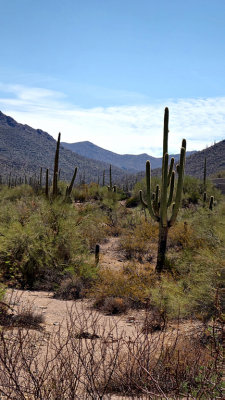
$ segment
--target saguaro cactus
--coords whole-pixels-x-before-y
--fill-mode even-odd
[[[113,190],[112,179],[112,167],[110,163],[109,174],[109,183],[108,190],[111,191]]]
[[[214,196],[211,196],[210,199],[209,208],[212,212],[213,209],[214,201]]]
[[[50,170],[46,169],[46,173],[45,188],[45,194],[48,199],[49,193],[49,171]]]
[[[57,145],[55,155],[54,167],[53,184],[53,196],[57,196],[58,192],[58,175],[59,159],[59,155],[60,141],[61,133],[58,134],[58,138]]]
[[[68,199],[70,196],[73,188],[74,182],[76,178],[77,172],[77,167],[75,167],[74,173],[69,186],[67,186],[66,191],[66,198]]]
[[[206,156],[204,159],[204,168],[203,183],[203,205],[205,205],[206,200],[207,196],[206,191],[206,179],[207,169],[207,165]]]
[[[158,253],[156,271],[160,273],[165,269],[165,258],[166,252],[168,231],[171,226],[175,223],[179,209],[181,201],[183,187],[186,146],[186,140],[183,139],[181,148],[179,165],[176,166],[178,176],[176,194],[174,204],[173,201],[174,195],[175,171],[173,170],[174,164],[174,158],[171,158],[170,166],[168,169],[168,163],[169,159],[168,152],[168,134],[169,112],[168,108],[165,108],[164,121],[163,150],[162,168],[161,191],[158,184],[154,193],[151,190],[151,169],[149,160],[146,163],[146,174],[147,196],[147,203],[143,200],[142,191],[140,191],[140,198],[143,206],[147,208],[152,218],[159,223],[159,230]],[[168,210],[172,204],[172,209],[170,213],[170,217],[168,217]]]

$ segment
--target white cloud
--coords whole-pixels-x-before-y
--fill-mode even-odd
[[[88,140],[102,147],[121,154],[126,153],[138,154],[144,152],[157,156],[161,156],[163,121],[164,106],[168,106],[170,111],[169,153],[179,152],[182,138],[187,138],[188,150],[199,150],[205,147],[225,138],[225,97],[215,98],[184,99],[161,101],[154,104],[148,104],[128,106],[100,107],[85,109],[69,103],[63,93],[42,88],[35,88],[18,85],[10,85],[0,84],[0,109],[5,113],[11,116],[19,122],[28,124],[35,128],[40,128],[48,132],[56,138],[58,132],[62,131],[62,140],[69,142]]]

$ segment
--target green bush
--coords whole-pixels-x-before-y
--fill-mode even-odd
[[[33,197],[16,200],[9,203],[4,192],[4,196],[0,204],[2,211],[0,221],[0,268],[2,276],[13,284],[17,283],[22,287],[27,287],[32,288],[39,280],[46,283],[46,279],[53,282],[57,282],[65,267],[72,265],[75,271],[86,256],[87,252],[84,241],[76,227],[78,212],[72,207],[65,204],[61,201],[55,201],[52,205],[43,198]]]

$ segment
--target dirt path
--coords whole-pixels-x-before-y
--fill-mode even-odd
[[[115,270],[119,270],[120,269],[126,264],[128,264],[128,262],[123,251],[120,248],[120,238],[118,237],[109,237],[105,243],[101,244],[100,249],[100,266],[104,268],[111,268]]]
[[[122,316],[109,316],[93,310],[91,300],[86,300],[68,301],[55,299],[52,292],[34,291],[12,290],[8,290],[7,295],[9,300],[9,304],[14,310],[14,312],[19,312],[22,310],[28,310],[32,311],[34,315],[43,315],[44,322],[41,325],[46,332],[52,332],[60,326],[64,329],[66,329],[68,320],[70,313],[74,313],[82,316],[87,319],[93,316],[99,320],[104,327],[108,326],[109,327],[112,323],[117,325],[118,330],[117,334],[125,331],[126,332],[125,336],[129,337],[133,335],[138,326],[140,327],[143,322],[145,315],[145,310],[133,310]]]

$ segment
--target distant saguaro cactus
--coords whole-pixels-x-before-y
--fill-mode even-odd
[[[67,200],[70,196],[73,188],[74,182],[76,178],[77,172],[77,167],[75,167],[74,173],[69,186],[67,186],[66,191],[66,198]]]
[[[46,169],[46,174],[45,189],[45,194],[48,199],[49,193],[49,171],[50,170]]]
[[[173,169],[174,165],[174,158],[171,158],[170,167],[168,168],[169,157],[168,152],[168,134],[169,112],[168,108],[165,108],[164,121],[163,150],[162,168],[161,191],[158,184],[154,193],[151,190],[151,172],[150,161],[146,161],[146,174],[147,196],[147,203],[143,200],[142,191],[140,191],[140,198],[144,207],[147,208],[152,218],[159,223],[159,231],[158,252],[156,270],[159,273],[165,269],[165,259],[167,244],[168,229],[175,223],[179,209],[181,201],[183,187],[186,145],[186,140],[183,139],[181,148],[179,165],[177,165],[178,180],[175,198],[175,202],[173,203],[175,181],[175,173]],[[168,218],[168,210],[173,202],[170,218]]]
[[[207,161],[205,156],[204,161],[204,168],[203,183],[203,205],[205,204],[207,196],[206,191],[206,182],[207,166]]]
[[[109,184],[108,189],[109,191],[113,191],[112,178],[112,167],[110,163],[109,174]]]
[[[58,179],[59,161],[59,153],[60,143],[61,133],[59,133],[58,136],[57,144],[56,148],[54,164],[54,168],[53,183],[53,197],[56,197],[58,193]]]

